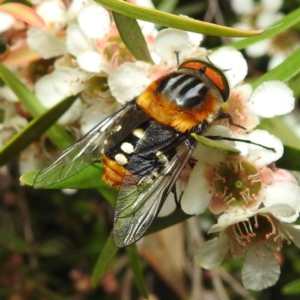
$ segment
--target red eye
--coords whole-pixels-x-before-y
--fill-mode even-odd
[[[219,90],[223,97],[224,101],[228,99],[230,91],[228,81],[226,77],[222,71],[218,68],[211,64],[211,63],[199,60],[188,60],[180,65],[178,69],[187,68],[191,69],[200,70],[200,71],[205,70],[205,74],[215,85]]]

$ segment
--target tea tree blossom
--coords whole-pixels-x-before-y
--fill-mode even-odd
[[[212,268],[221,263],[225,256],[229,251],[233,257],[246,257],[242,271],[242,278],[244,286],[248,289],[259,290],[266,288],[275,284],[279,277],[280,271],[279,264],[274,256],[282,247],[285,241],[289,246],[293,241],[299,248],[300,244],[300,237],[299,226],[292,225],[281,220],[294,219],[298,216],[297,210],[289,203],[274,204],[260,209],[242,209],[239,207],[233,207],[218,218],[218,223],[210,228],[209,233],[220,232],[220,236],[204,243],[197,251],[195,257],[196,262],[201,266],[208,269]],[[288,193],[287,197],[294,197],[293,193]],[[299,196],[297,206],[299,205],[300,198]]]
[[[233,25],[233,27],[247,30],[254,29],[268,29],[275,23],[283,18],[284,14],[280,10],[283,4],[282,0],[271,1],[269,0],[263,0],[257,1],[249,0],[243,1],[243,6],[239,0],[231,0],[231,6],[234,12],[237,14],[239,21]],[[300,46],[297,38],[295,38],[295,34],[292,30],[288,30],[271,39],[266,39],[246,47],[245,51],[247,55],[254,58],[268,54],[270,57],[268,68],[272,69],[281,63],[294,51]]]
[[[22,77],[45,107],[50,108],[66,97],[79,94],[78,98],[73,105],[58,121],[62,124],[84,134],[119,107],[138,96],[152,81],[169,72],[175,71],[179,64],[188,59],[208,60],[222,71],[228,79],[230,90],[229,100],[222,105],[222,110],[232,116],[232,121],[218,120],[211,125],[203,135],[210,137],[224,137],[218,143],[227,149],[211,148],[199,143],[192,157],[183,170],[176,184],[177,204],[174,200],[174,195],[170,193],[158,216],[164,216],[173,212],[179,204],[184,212],[191,215],[201,214],[207,209],[218,218],[217,223],[210,228],[209,233],[219,233],[218,237],[208,241],[199,248],[195,258],[198,264],[205,268],[212,268],[221,263],[225,256],[229,253],[234,257],[244,257],[245,261],[242,273],[243,282],[246,288],[259,290],[275,284],[280,274],[279,265],[274,256],[282,247],[284,243],[300,245],[299,227],[291,224],[298,218],[300,210],[299,187],[292,175],[275,167],[276,161],[283,155],[283,145],[279,139],[263,130],[255,129],[260,121],[260,117],[272,117],[288,113],[293,109],[295,100],[290,89],[281,81],[269,81],[262,84],[253,91],[251,85],[243,82],[248,72],[247,63],[242,54],[234,48],[224,47],[212,53],[200,45],[203,35],[171,29],[156,30],[154,24],[138,20],[145,38],[150,54],[155,64],[137,61],[123,43],[120,37],[110,11],[93,1],[74,0],[69,5],[56,1],[40,1],[35,9],[45,22],[46,26],[45,30],[33,27],[26,29],[26,41],[29,48],[37,52],[42,62],[51,61],[51,68],[37,79],[30,81]],[[0,145],[27,124],[27,119],[18,115],[15,104],[18,100],[1,99],[4,113],[4,120],[0,128]],[[39,154],[43,153],[44,147],[40,144],[34,144],[23,152],[20,159],[20,171],[24,172],[40,166]],[[232,5],[239,9],[239,14],[244,15],[255,6],[254,2],[247,0],[243,6],[234,1]],[[5,31],[14,25],[15,19],[6,16],[6,21],[0,30]],[[277,15],[281,1],[273,1],[272,15]],[[135,1],[136,4],[153,7],[151,1]],[[264,6],[270,1],[262,1]],[[3,89],[3,95],[9,92]]]

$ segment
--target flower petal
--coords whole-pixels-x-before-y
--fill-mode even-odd
[[[184,212],[191,215],[198,214],[202,213],[207,207],[211,198],[210,186],[208,181],[205,178],[206,165],[202,162],[197,162],[192,171],[188,182],[185,190],[181,199],[181,207]]]
[[[243,155],[247,155],[247,159],[258,167],[262,167],[267,165],[279,159],[283,154],[283,145],[280,139],[276,138],[275,136],[264,130],[258,130],[258,129],[246,135],[235,135],[235,137],[253,142],[266,147],[273,148],[275,152],[264,148],[260,146],[243,142],[236,142],[236,148],[240,150]]]
[[[195,260],[198,265],[206,269],[211,269],[217,266],[221,263],[228,252],[229,248],[229,243],[228,239],[226,235],[220,235],[219,238],[215,238],[206,242],[199,247],[195,254]]]
[[[246,47],[245,51],[247,55],[254,58],[259,57],[266,54],[270,46],[270,41],[269,39],[265,39],[265,40],[255,43],[247,47]]]
[[[84,5],[80,11],[77,18],[80,26],[83,31],[87,37],[95,39],[99,39],[104,37],[109,32],[111,23],[110,15],[107,9],[100,5],[94,2]]]
[[[299,213],[291,206],[287,204],[283,203],[279,203],[268,207],[263,208],[259,210],[259,213],[269,213],[271,214],[277,219],[284,222],[291,222],[295,221],[298,217]]]
[[[14,92],[6,85],[2,86],[4,87],[0,87],[0,94],[2,99],[7,101],[14,102],[18,102],[19,99],[18,98]]]
[[[170,192],[164,203],[160,211],[159,212],[158,217],[162,217],[167,216],[174,212],[177,206],[175,201],[174,194]]]
[[[90,1],[88,0],[75,0],[71,1],[66,14],[66,20],[68,24],[69,24],[74,21],[75,17],[76,19],[78,15],[83,6],[87,4]]]
[[[93,73],[99,73],[101,72],[103,68],[101,67],[103,66],[105,61],[102,55],[95,51],[86,51],[83,53],[78,55],[77,58],[78,65],[82,70]]]
[[[61,40],[55,36],[38,28],[33,27],[27,30],[27,38],[26,40],[29,47],[33,50],[37,51],[44,59],[48,59],[56,56],[63,55],[67,53],[67,49],[65,43]]]
[[[282,6],[283,4],[283,0],[261,0],[262,5],[263,5],[265,10],[272,11],[274,12],[279,10]]]
[[[86,51],[93,51],[94,47],[92,43],[86,36],[79,26],[75,24],[72,24],[68,26],[66,33],[66,45],[69,52],[76,57],[80,54]]]
[[[35,91],[36,95],[45,107],[49,108],[53,106],[66,97],[77,94],[78,93],[86,88],[86,84],[84,82],[88,77],[86,72],[81,71],[78,69],[71,69],[67,70],[57,69],[53,71],[53,72],[42,77],[36,82],[35,87]]]
[[[139,95],[151,82],[150,78],[149,78],[146,66],[140,62],[133,63],[127,62],[119,66],[118,68],[111,71],[108,78],[108,82],[112,95],[122,104],[133,99],[135,97]]]
[[[209,60],[218,67],[223,70],[228,80],[231,87],[233,87],[243,81],[247,74],[248,70],[247,62],[246,61],[240,52],[235,49],[231,47],[222,47],[222,48],[214,52],[209,56]]]
[[[41,16],[43,20],[46,24],[47,29],[51,32],[56,32],[60,30],[62,30],[65,25],[65,21],[66,9],[62,1],[44,1],[37,5],[36,12],[39,16]]]
[[[256,27],[262,29],[266,29],[276,22],[283,18],[285,14],[281,13],[277,13],[264,11],[259,14],[256,20]]]
[[[287,54],[285,53],[276,53],[270,57],[270,59],[268,63],[268,70],[272,70],[273,69],[279,65],[287,59]]]
[[[242,278],[243,284],[245,288],[257,291],[261,290],[273,285],[278,281],[280,273],[280,269],[279,265],[277,261],[274,257],[273,253],[263,251],[264,249],[254,251],[249,249],[246,255],[246,259],[242,271]]]
[[[226,212],[220,215],[218,219],[218,223],[213,225],[209,230],[208,233],[213,233],[218,232],[224,230],[231,225],[238,223],[242,221],[246,221],[247,220],[255,214],[256,214],[257,210],[253,209],[253,210],[241,208],[239,207],[230,207]]]
[[[275,204],[279,204],[283,203],[289,205],[295,209],[299,212],[300,210],[300,189],[299,185],[291,182],[278,182],[273,184],[272,184],[264,188],[262,191],[263,202],[266,207],[268,207]]]
[[[180,53],[180,56],[184,56],[184,54],[190,50],[191,46],[190,40],[187,32],[181,30],[168,28],[160,31],[157,35],[154,42],[154,49],[163,61],[171,65],[176,63],[176,53]]]
[[[289,237],[298,248],[300,248],[300,225],[293,225],[284,223],[280,223],[281,230],[289,234]]]
[[[243,15],[248,15],[253,11],[254,7],[254,1],[252,0],[244,0],[241,6],[241,0],[231,0],[230,2],[233,10],[236,14]]]
[[[267,118],[271,118],[278,115],[283,115],[293,110],[295,103],[295,99],[293,95],[293,91],[284,83],[280,81],[269,81],[265,82],[256,88],[247,104],[249,110],[254,114]]]

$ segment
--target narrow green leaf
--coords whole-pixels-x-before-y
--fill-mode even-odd
[[[143,270],[141,262],[141,259],[139,255],[135,244],[126,248],[126,250],[129,260],[129,264],[131,269],[133,273],[135,282],[138,289],[143,298],[148,299],[148,294],[146,284],[144,279]]]
[[[274,23],[270,29],[266,29],[261,35],[247,38],[248,39],[243,39],[232,43],[228,45],[233,47],[239,50],[245,48],[250,45],[275,36],[290,28],[300,22],[300,8],[298,8],[293,11],[285,16],[284,18]]]
[[[276,165],[277,167],[291,170],[300,171],[300,149],[293,148],[288,146],[284,146],[284,154],[276,163]]]
[[[279,65],[273,69],[261,76],[252,83],[252,85],[254,89],[261,84],[266,81],[273,80],[287,81],[292,78],[296,75],[300,73],[300,48],[294,52],[294,53],[289,56]],[[300,16],[300,12],[299,10],[299,14]]]
[[[287,284],[283,287],[282,292],[285,295],[299,295],[300,293],[300,279],[297,279]]]
[[[241,152],[237,149],[231,146],[225,144],[219,141],[215,140],[213,140],[204,136],[201,136],[194,133],[190,134],[200,143],[205,146],[212,148],[217,149],[221,151],[226,151],[235,153],[239,153]]]
[[[151,57],[145,40],[137,21],[136,20],[126,16],[113,11],[113,16],[119,33],[123,41],[126,46],[137,60],[145,61],[153,64],[153,61]]]
[[[189,31],[201,33],[206,35],[219,36],[245,37],[254,36],[262,33],[262,30],[255,30],[251,31],[232,28],[218,25],[211,23],[204,22],[189,18],[174,15],[153,9],[135,5],[128,2],[117,0],[95,0],[100,4],[114,11],[132,18],[147,21],[164,26]]]
[[[95,163],[88,166],[82,170],[78,173],[62,181],[45,188],[50,189],[64,189],[68,188],[72,189],[76,189],[103,188],[109,187],[104,183],[102,179],[103,165],[99,163]],[[24,184],[32,186],[36,177],[40,170],[36,170],[22,175],[19,180]]]
[[[36,97],[21,81],[0,62],[0,76],[7,86],[9,86],[17,96],[19,100],[33,117],[37,117],[46,112],[46,110]],[[49,129],[48,133],[49,137],[59,148],[63,149],[70,145],[73,141],[69,134],[59,125],[55,124]]]
[[[102,279],[105,273],[113,258],[116,254],[118,250],[118,248],[114,245],[112,237],[110,236],[107,240],[99,256],[93,271],[91,279],[91,283],[93,287],[96,287]]]
[[[27,254],[31,252],[31,248],[26,241],[17,236],[9,234],[2,229],[0,227],[0,245],[14,252],[23,254]]]
[[[290,80],[289,79],[288,85],[293,91],[294,92],[294,96],[296,99],[300,99],[300,84],[299,86],[300,78],[300,73],[298,74]]]
[[[262,119],[260,125],[259,123],[259,128],[269,131],[277,137],[280,138],[283,144],[286,145],[296,148],[300,148],[300,143],[299,138],[291,128],[285,123],[281,117],[278,116],[270,119]]]
[[[12,137],[0,150],[0,166],[4,164],[8,161],[14,156],[18,154],[33,142],[47,130],[50,126],[54,124],[59,117],[71,106],[76,99],[77,95],[75,96],[71,96],[65,99],[50,109],[40,116],[34,119],[30,122],[19,132]]]

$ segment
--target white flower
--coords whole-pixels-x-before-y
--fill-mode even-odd
[[[0,91],[1,99],[3,99],[7,101],[14,102],[18,102],[19,99],[18,98],[14,92],[7,86],[6,85],[2,87],[0,87]]]
[[[133,99],[142,93],[142,92],[151,82],[151,81],[148,75],[148,71],[149,65],[142,62],[137,62],[133,63],[127,62],[121,65],[117,68],[113,70],[109,73],[108,82],[112,94],[116,99],[117,101],[123,104]]]
[[[181,201],[181,207],[184,212],[191,215],[196,214],[200,214],[204,212],[212,198],[210,182],[206,177],[207,165],[217,165],[221,162],[225,161],[227,154],[227,152],[217,149],[213,149],[203,145],[198,144],[196,149],[193,154],[193,158],[197,160],[196,164],[192,170],[186,187],[183,194]],[[211,126],[204,135],[210,135],[223,136],[225,137],[230,135],[228,128],[221,126]],[[228,144],[228,141],[220,141],[223,143]]]
[[[246,103],[250,113],[263,117],[267,118],[271,118],[278,115],[283,115],[288,113],[292,111],[294,107],[295,103],[295,99],[293,95],[293,91],[284,83],[280,81],[267,81],[258,86],[255,90],[250,97],[250,100]]]
[[[77,17],[78,21],[80,27],[84,33],[88,38],[99,39],[103,38],[107,34],[109,33],[111,22],[110,15],[108,11],[102,6],[95,2],[92,2],[82,7]]]
[[[231,87],[235,86],[243,81],[247,74],[248,70],[247,62],[241,53],[235,49],[231,47],[224,47],[214,52],[209,56],[209,60],[215,65],[223,71],[227,78]]]
[[[267,81],[257,87],[253,93],[252,88],[250,84],[242,84],[235,87],[231,90],[229,99],[224,107],[224,112],[230,114],[234,123],[242,126],[249,131],[258,125],[260,121],[258,117],[272,117],[285,114],[289,112],[293,109],[295,101],[292,90],[285,84],[279,81]],[[231,125],[231,129],[236,132],[244,132],[239,128]]]
[[[183,31],[181,30],[168,28],[160,31],[155,38],[154,43],[154,48],[155,54],[161,59],[157,59],[157,63],[166,64],[174,66],[178,63],[177,58],[177,54],[179,58],[179,63],[186,60],[190,58],[200,57],[205,60],[206,51],[204,48],[200,48],[199,44],[202,39],[202,35],[195,34],[190,32]]]
[[[53,0],[51,1],[44,1],[38,5],[37,5],[36,9],[36,13],[42,17],[45,23],[48,30],[49,31],[53,33],[63,29],[66,23],[66,9],[62,1],[57,0]]]
[[[29,47],[33,50],[34,50],[40,54],[42,58],[47,59],[53,57],[62,55],[67,54],[67,49],[64,41],[55,36],[50,33],[46,32],[45,31],[35,27],[31,27],[33,28],[28,29],[26,33],[27,36],[26,41]]]
[[[15,104],[12,102],[7,101],[3,101],[3,103],[2,104],[0,100],[0,108],[3,109],[3,121],[0,125],[0,148],[17,132],[18,132],[27,124],[27,120],[24,118],[18,115],[16,111]]]
[[[55,69],[53,72],[42,77],[36,82],[35,87],[35,93],[38,98],[45,107],[49,108],[55,105],[65,98],[69,96],[74,95],[84,90],[87,86],[85,82],[89,77],[87,73],[77,69]],[[75,121],[81,116],[82,106],[80,99],[77,99],[73,104],[63,116],[58,120],[62,124],[69,124]]]
[[[293,207],[298,212],[300,212],[300,188],[298,184],[291,182],[276,182],[272,184],[265,187],[262,191],[261,196],[263,200],[263,204],[268,207],[272,205],[283,203],[287,204]],[[279,218],[280,221],[287,222],[295,222],[298,217],[298,213],[290,218]]]
[[[78,65],[82,70],[93,73],[99,73],[105,69],[104,58],[101,53],[97,51],[93,41],[86,36],[82,30],[78,25],[73,24],[68,26],[67,30],[66,41],[66,45],[69,52],[76,57]]]
[[[245,15],[250,14],[248,13],[254,9],[254,4],[253,0],[244,0],[241,6],[241,0],[231,0],[231,6],[233,10],[236,14]]]
[[[234,138],[238,138],[242,140],[247,140],[253,142],[253,143],[241,142],[236,142],[236,148],[240,150],[242,155],[246,157],[248,161],[254,164],[258,167],[265,166],[279,159],[283,154],[283,145],[280,139],[276,138],[275,136],[264,130],[259,130],[257,129],[246,135],[236,134],[233,135]],[[270,149],[267,149],[263,147],[267,147]],[[259,145],[252,144],[254,143],[255,143]],[[269,150],[271,149],[275,151]]]
[[[287,219],[297,214],[296,210],[290,205],[282,203],[259,209],[244,209],[232,207],[228,212],[220,216],[217,224],[212,226],[208,233],[221,231],[219,237],[209,241],[200,246],[195,255],[195,259],[198,264],[205,268],[210,269],[218,265],[222,261],[229,250],[233,257],[245,256],[245,260],[242,275],[243,284],[247,289],[260,290],[275,284],[279,277],[280,271],[278,263],[274,257],[274,254],[281,249],[283,240],[287,240],[289,244],[293,241],[298,247],[300,244],[300,235],[298,227],[285,223],[280,222],[281,218]]]
[[[191,42],[188,33],[184,31],[176,29],[166,29],[160,31],[157,35],[154,42],[154,48],[155,52],[159,55],[162,61],[168,64],[172,64],[176,63],[176,53],[178,53],[181,57],[185,55],[191,48]]]
[[[241,1],[235,0],[231,0],[231,5],[233,9],[240,17],[240,21],[233,25],[234,28],[238,28],[250,30],[253,29],[267,29],[276,22],[280,20],[284,17],[284,13],[278,12],[284,2],[281,0],[262,0],[258,2],[251,0],[243,1],[243,5],[241,5]],[[299,47],[299,43],[295,39],[295,43],[291,43],[290,33],[281,34],[281,38],[271,39],[266,39],[246,47],[245,51],[248,56],[253,57],[259,57],[266,54],[271,56],[268,66],[268,70],[275,67],[285,59],[293,51]],[[285,36],[289,36],[289,38],[285,38]],[[279,39],[280,44],[277,43]]]
[[[152,34],[157,31],[155,29],[155,25],[154,23],[141,20],[137,20],[138,23],[141,28],[142,31],[144,35],[147,35]],[[141,6],[153,9],[155,9],[155,8],[151,0],[135,0],[135,4]]]

